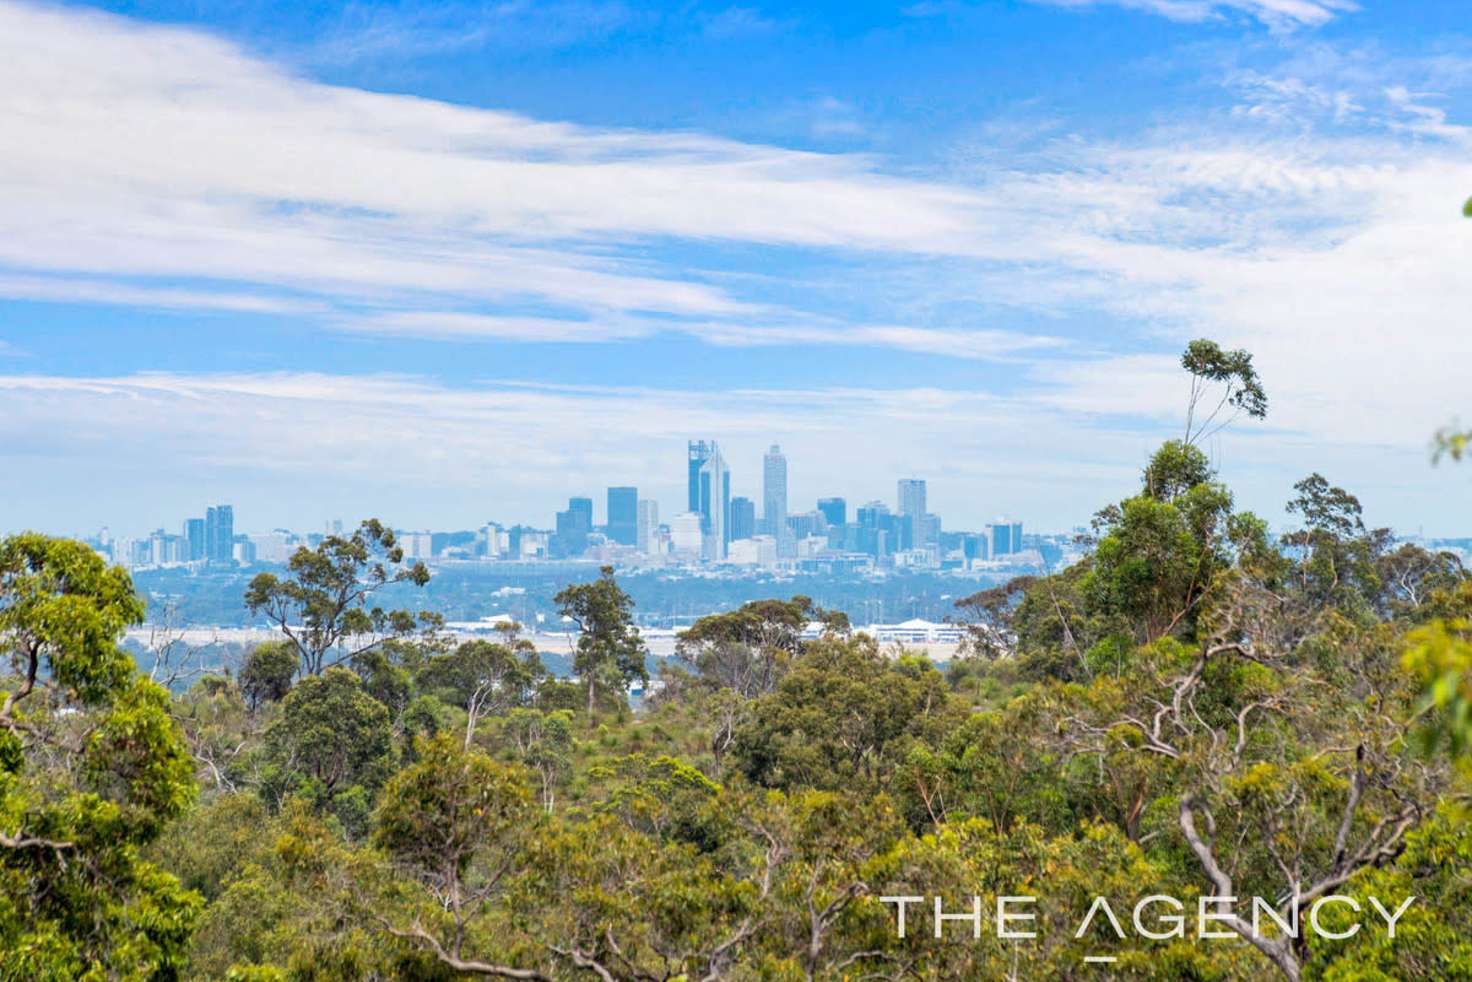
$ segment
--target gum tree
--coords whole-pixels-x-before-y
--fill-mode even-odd
[[[0,652],[9,674],[0,683],[0,951],[0,973],[9,978],[165,978],[179,972],[201,901],[172,876],[139,858],[139,848],[157,838],[169,820],[182,813],[196,794],[191,761],[178,727],[170,717],[167,692],[138,672],[130,656],[118,644],[125,627],[142,621],[144,608],[125,570],[108,566],[84,544],[27,533],[0,541]]]
[[[407,564],[393,532],[376,519],[365,520],[350,536],[328,536],[314,549],[302,547],[289,559],[287,578],[263,571],[251,580],[244,601],[251,613],[266,616],[298,650],[305,675],[320,675],[325,667],[350,661],[382,645],[387,640],[412,634],[418,627],[434,625],[434,618],[403,609],[389,610],[369,605],[373,595],[386,587],[404,582],[422,588],[431,577],[423,563]]]

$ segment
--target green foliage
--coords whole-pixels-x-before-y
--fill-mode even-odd
[[[301,664],[300,657],[296,646],[287,640],[257,644],[247,655],[239,675],[239,687],[252,711],[263,703],[278,701],[285,697]]]
[[[1464,620],[1436,620],[1411,632],[1403,661],[1404,668],[1422,682],[1424,693],[1419,708],[1426,721],[1421,730],[1424,748],[1432,752],[1443,744],[1460,759],[1472,751],[1472,623]]]
[[[459,881],[477,856],[524,831],[532,817],[531,797],[523,773],[499,763],[479,751],[462,749],[455,741],[443,735],[428,741],[419,748],[418,761],[391,778],[373,817],[373,841],[395,861],[418,875],[442,884]]]
[[[388,710],[366,692],[359,678],[347,669],[334,666],[320,676],[308,677],[295,685],[282,702],[281,713],[265,731],[264,746],[272,771],[267,784],[274,794],[300,793],[322,808],[339,807],[355,832],[362,832],[367,810],[367,793],[377,789],[390,774],[394,750]]]
[[[0,703],[0,952],[0,979],[168,978],[183,967],[188,940],[203,901],[138,853],[194,800],[192,766],[178,727],[170,717],[168,693],[138,674],[118,643],[124,627],[141,619],[142,607],[124,570],[106,567],[98,556],[80,543],[27,534],[0,540],[0,647],[11,668]]]
[[[1472,430],[1464,430],[1454,425],[1441,428],[1433,437],[1433,463],[1438,463],[1444,458],[1449,458],[1455,462],[1461,461],[1472,449]]]
[[[299,548],[288,561],[288,578],[260,572],[251,582],[244,603],[253,614],[263,615],[280,629],[287,640],[297,648],[304,670],[313,676],[321,673],[336,652],[336,661],[349,661],[391,638],[407,636],[421,626],[434,627],[439,620],[402,609],[390,610],[367,605],[373,594],[390,584],[407,583],[422,587],[430,578],[424,563],[407,564],[391,530],[372,518],[363,522],[349,537],[327,536],[315,549]]]
[[[736,610],[702,617],[679,635],[676,652],[703,683],[716,688],[730,688],[747,699],[771,691],[803,648],[801,635],[811,620],[825,624],[825,633],[841,635],[849,631],[846,615],[822,610],[806,596],[797,596],[788,601],[770,600],[748,602]]]
[[[869,638],[862,636],[851,639],[828,638],[812,644],[773,691],[752,703],[748,717],[736,733],[732,755],[748,778],[771,787],[794,788],[882,787],[887,784],[900,757],[899,748],[903,742],[944,726],[955,712],[942,676],[935,671],[913,676],[893,667]]]
[[[1198,339],[1190,342],[1182,355],[1181,366],[1193,377],[1185,430],[1184,444],[1193,444],[1217,432],[1231,421],[1231,417],[1219,418],[1226,406],[1259,420],[1265,418],[1268,404],[1267,397],[1252,362],[1252,355],[1243,349],[1225,350],[1212,340]],[[1220,399],[1203,419],[1196,419],[1203,400],[1213,385],[1220,390]]]
[[[618,585],[612,567],[604,566],[595,582],[568,586],[554,597],[562,615],[571,618],[578,626],[580,632],[574,657],[574,668],[587,692],[587,709],[591,717],[596,704],[596,693],[601,686],[604,691],[638,680],[648,683],[645,661],[647,650],[634,625],[632,617],[633,601]]]

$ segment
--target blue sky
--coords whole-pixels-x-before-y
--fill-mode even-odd
[[[565,497],[632,482],[677,511],[686,437],[720,439],[740,493],[756,494],[762,449],[776,440],[789,450],[793,508],[830,494],[892,500],[898,476],[929,478],[931,506],[953,527],[973,527],[1001,513],[1062,529],[1130,490],[1148,450],[1178,429],[1186,392],[1174,356],[1194,336],[1252,349],[1274,403],[1268,422],[1236,424],[1210,448],[1244,503],[1277,522],[1293,481],[1314,469],[1360,494],[1376,522],[1468,535],[1469,474],[1428,465],[1429,434],[1468,409],[1472,227],[1456,216],[1472,185],[1472,34],[1461,3],[1342,0],[925,0],[896,4],[500,3],[466,4],[146,3],[0,6],[0,528],[140,532],[230,500],[246,530],[376,514],[402,527],[466,527],[489,519],[545,524]]]

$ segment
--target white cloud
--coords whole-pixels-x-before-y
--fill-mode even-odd
[[[0,268],[10,267],[15,296],[64,291],[69,278],[93,281],[78,298],[128,303],[264,309],[282,300],[242,300],[246,294],[284,289],[325,304],[384,310],[411,308],[448,318],[533,303],[575,309],[585,318],[636,315],[754,320],[754,305],[653,256],[669,242],[748,242],[776,246],[902,254],[970,254],[986,247],[985,199],[965,189],[885,176],[866,159],[798,152],[695,135],[609,130],[538,121],[517,115],[313,83],[211,36],[69,9],[51,9],[0,1],[0,112],[7,150],[0,158]],[[176,286],[180,279],[228,284],[219,300]]]
[[[1084,7],[1111,5],[1158,14],[1174,20],[1189,22],[1203,21],[1231,13],[1248,15],[1275,29],[1322,25],[1340,14],[1360,9],[1358,4],[1349,0],[1033,0],[1033,2],[1066,7]]]

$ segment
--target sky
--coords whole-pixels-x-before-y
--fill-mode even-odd
[[[592,496],[601,522],[605,486],[635,484],[669,516],[683,509],[686,439],[718,439],[739,493],[760,500],[761,453],[778,442],[788,455],[792,512],[830,495],[892,502],[898,477],[923,477],[946,528],[974,528],[1003,514],[1044,530],[1070,528],[1134,489],[1150,450],[1181,432],[1188,389],[1178,353],[1195,336],[1250,350],[1271,399],[1266,421],[1238,420],[1206,448],[1240,502],[1279,526],[1294,481],[1315,470],[1360,496],[1372,523],[1430,535],[1472,534],[1472,468],[1430,464],[1432,432],[1472,412],[1472,223],[1458,216],[1472,185],[1472,29],[1463,0],[908,0],[895,3],[355,2],[0,3],[0,530],[140,534],[227,501],[244,532],[377,516],[400,528],[471,528],[489,520],[547,526],[569,496]]]

